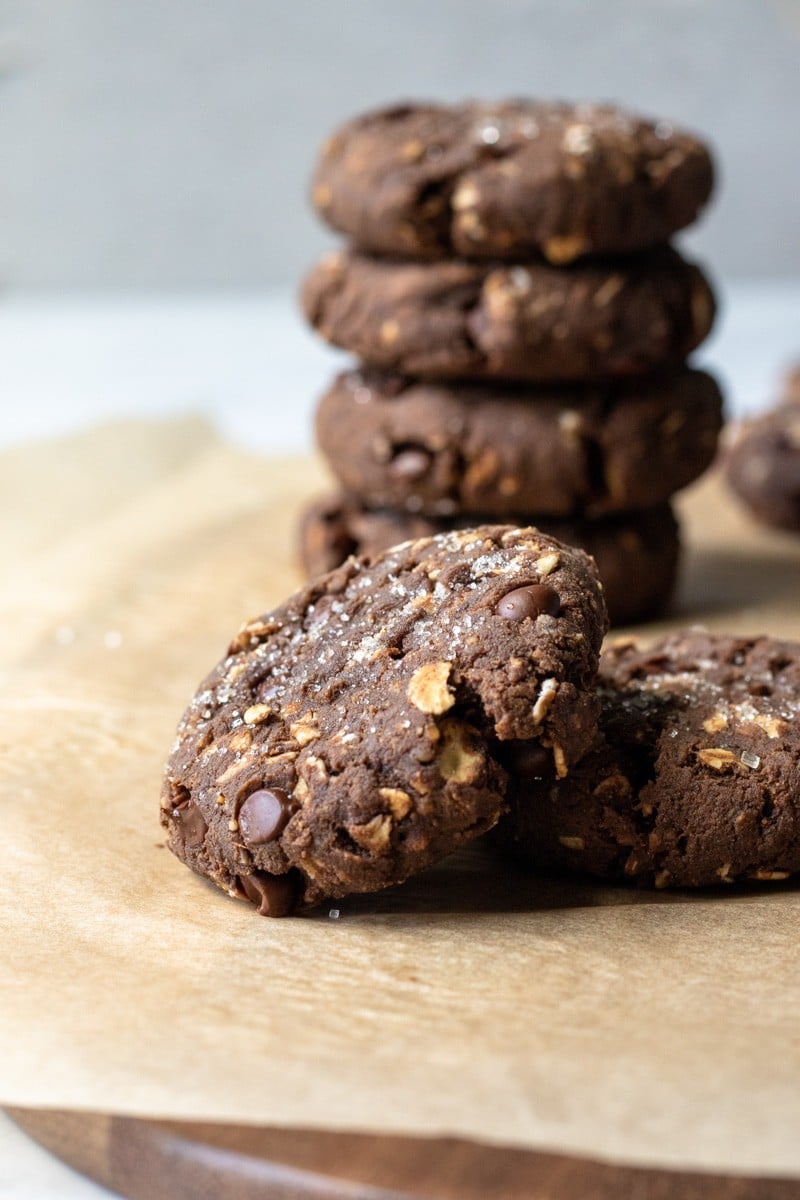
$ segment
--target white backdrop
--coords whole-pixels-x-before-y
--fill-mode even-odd
[[[687,240],[725,277],[800,274],[800,229],[796,198],[800,189],[800,0],[292,0],[0,0],[0,279],[11,285],[179,287],[293,282],[326,240],[304,204],[307,178],[316,147],[333,123],[365,106],[402,97],[529,94],[617,98],[652,113],[681,120],[710,136],[722,163],[720,198],[697,235]]]

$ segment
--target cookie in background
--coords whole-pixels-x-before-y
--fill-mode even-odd
[[[755,418],[742,422],[731,429],[724,459],[726,479],[731,489],[756,520],[764,524],[800,533],[800,367],[796,367],[786,375],[777,405]]]

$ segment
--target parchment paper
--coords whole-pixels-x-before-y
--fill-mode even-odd
[[[183,705],[242,619],[284,598],[299,582],[293,564],[294,520],[301,502],[321,485],[322,469],[311,460],[258,461],[221,445],[201,422],[121,426],[6,454],[0,463],[0,560],[2,567],[0,790],[3,866],[0,876],[0,1102],[295,1126],[457,1135],[650,1163],[800,1174],[800,890],[791,884],[692,896],[535,881],[475,851],[385,895],[337,903],[341,913],[268,922],[190,874],[163,848],[157,818],[160,770]],[[693,556],[677,621],[800,637],[800,542],[750,526],[711,479],[685,500]]]

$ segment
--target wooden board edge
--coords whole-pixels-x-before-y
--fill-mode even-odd
[[[28,1136],[73,1168],[130,1200],[193,1200],[212,1195],[218,1200],[357,1200],[484,1200],[488,1195],[501,1200],[720,1200],[800,1200],[800,1180],[692,1173],[614,1164],[566,1155],[490,1145],[456,1138],[403,1137],[154,1120],[106,1114],[13,1108],[4,1111]]]

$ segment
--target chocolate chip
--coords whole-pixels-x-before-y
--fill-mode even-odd
[[[207,829],[207,824],[196,804],[188,800],[173,810],[173,817],[185,845],[190,848],[196,848],[202,845]]]
[[[512,620],[534,619],[543,614],[556,616],[560,609],[560,598],[557,592],[547,584],[535,584],[518,588],[508,593],[499,600],[495,607],[496,614]]]
[[[249,900],[258,907],[259,915],[271,917],[282,917],[290,914],[294,908],[298,893],[297,881],[294,872],[281,875],[273,875],[266,872],[258,871],[239,877],[239,883]]]
[[[552,775],[553,761],[552,754],[537,741],[518,740],[498,744],[498,756],[511,775],[517,780],[538,779]]]
[[[432,457],[428,451],[421,447],[410,447],[401,450],[393,457],[388,469],[390,474],[396,479],[412,481],[421,478],[430,468]]]
[[[251,846],[265,844],[277,839],[291,817],[294,807],[286,792],[278,788],[257,790],[247,797],[238,812],[239,827],[245,843]]]

